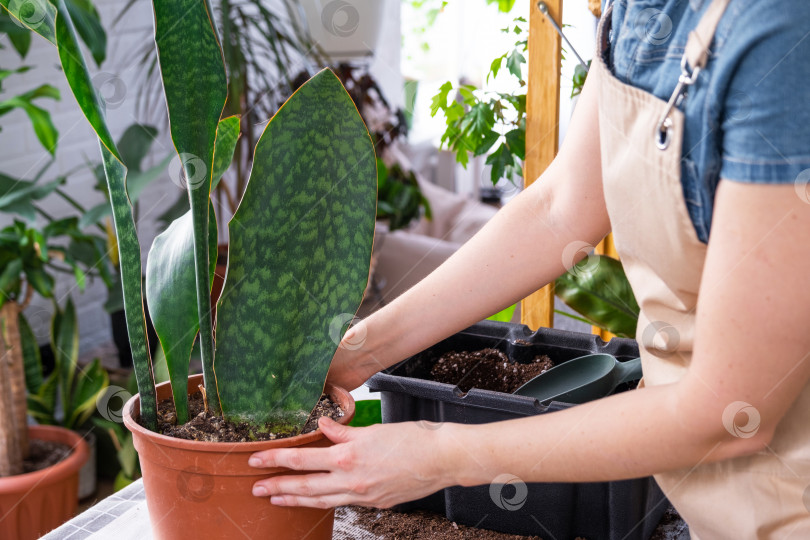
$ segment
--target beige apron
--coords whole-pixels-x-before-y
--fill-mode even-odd
[[[705,65],[714,32],[729,0],[713,0],[697,28],[690,34],[682,64],[683,74],[679,81],[673,81],[673,97],[669,103],[616,79],[603,61],[612,10],[608,10],[600,24],[595,69],[600,73],[599,116],[604,193],[616,246],[641,309],[637,333],[644,373],[643,385],[652,386],[679,381],[690,365],[695,333],[695,311],[707,247],[698,239],[686,207],[680,178],[684,116],[675,105]],[[700,540],[766,538],[810,538],[810,402],[810,387],[806,387],[780,424],[768,452],[655,476],[659,484],[690,527],[692,537]]]

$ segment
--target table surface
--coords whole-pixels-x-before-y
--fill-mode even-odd
[[[138,480],[129,486],[105,499],[46,535],[42,540],[106,540],[110,539],[121,540],[151,540],[152,538],[142,481]],[[333,540],[385,540],[384,538],[368,532],[355,524],[356,516],[350,507],[342,507],[336,511]],[[663,540],[689,540],[688,528],[682,521],[660,526],[657,532]]]

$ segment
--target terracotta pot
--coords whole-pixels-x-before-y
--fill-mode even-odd
[[[53,466],[35,472],[8,477],[0,478],[0,538],[20,540],[36,539],[73,517],[77,508],[79,471],[89,457],[88,446],[80,435],[70,430],[54,426],[29,426],[29,438],[57,442],[70,446],[74,450],[67,458]]]
[[[145,429],[135,421],[139,414],[139,396],[135,395],[124,407],[124,423],[133,434],[135,447],[139,454],[148,509],[154,537],[159,540],[197,538],[271,538],[275,540],[332,540],[334,510],[280,507],[274,506],[265,498],[253,497],[252,485],[260,479],[282,474],[295,474],[287,469],[257,469],[247,466],[250,454],[261,450],[290,447],[326,447],[332,444],[320,431],[276,441],[238,443],[214,443],[184,440],[161,435]],[[354,402],[350,394],[342,388],[327,387],[326,392],[340,404],[346,415],[339,421],[346,425],[354,415]],[[169,382],[157,386],[158,401],[172,397]],[[196,392],[203,376],[197,375],[189,378],[189,393]]]

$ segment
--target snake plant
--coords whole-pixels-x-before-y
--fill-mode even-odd
[[[261,424],[274,421],[301,427],[323,391],[325,377],[347,321],[357,310],[367,283],[376,209],[376,161],[370,136],[347,92],[332,71],[322,70],[295,92],[268,123],[256,146],[252,173],[238,209],[229,224],[230,251],[226,281],[217,309],[216,344],[209,296],[217,236],[210,191],[229,164],[238,135],[239,118],[222,116],[227,96],[226,68],[208,0],[154,0],[155,34],[171,134],[190,201],[190,212],[175,221],[153,243],[147,263],[146,288],[153,322],[167,360],[179,421],[187,417],[186,379],[191,346],[199,333],[207,405],[228,419]],[[95,90],[65,0],[28,0],[42,14],[30,28],[56,45],[66,78],[84,114],[98,136],[118,243],[124,303],[144,425],[156,428],[154,375],[146,341],[141,274],[141,251],[127,193],[127,169],[107,125],[104,103]],[[26,17],[15,11],[16,2],[0,0],[9,13],[26,25]]]

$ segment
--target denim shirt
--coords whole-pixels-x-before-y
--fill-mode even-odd
[[[810,203],[810,13],[810,0],[731,0],[718,26],[707,64],[679,107],[686,115],[681,173],[685,201],[698,237],[704,243],[708,242],[715,192],[720,178],[739,182],[769,184],[795,183],[798,196]],[[689,32],[695,28],[712,0],[614,0],[608,63],[617,79],[649,92],[666,101],[677,84],[681,60]]]

